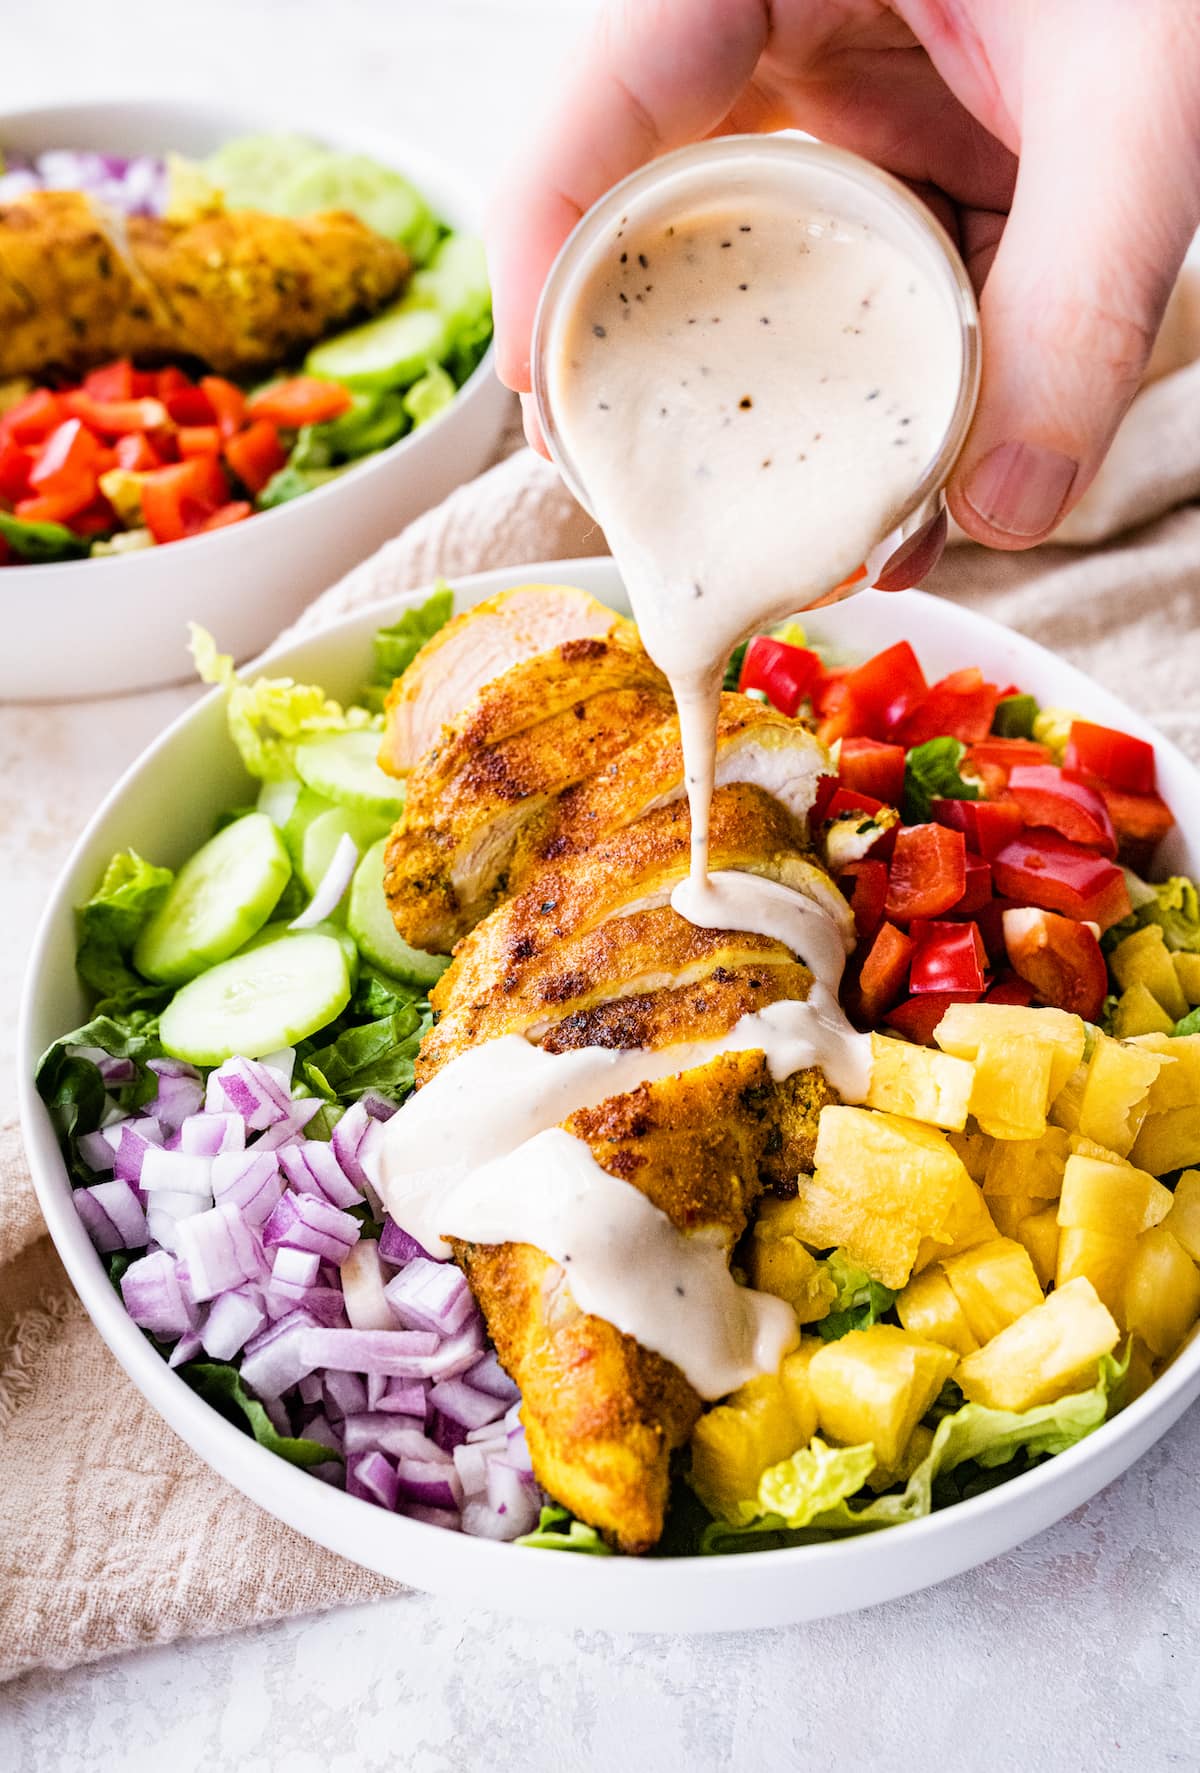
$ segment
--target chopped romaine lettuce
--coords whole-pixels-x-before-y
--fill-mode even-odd
[[[333,467],[301,467],[290,461],[276,472],[257,496],[256,505],[259,510],[269,510],[311,492],[342,473],[345,465]]]
[[[81,979],[101,998],[120,998],[145,989],[146,981],[126,963],[144,924],[160,906],[174,878],[172,870],[148,863],[133,850],[118,852],[109,862],[97,892],[77,911],[78,935],[76,966]]]
[[[930,740],[909,750],[906,759],[902,812],[906,823],[924,823],[931,817],[931,803],[934,798],[978,800],[980,792],[978,784],[964,779],[959,771],[966,753],[966,746],[958,739],[945,735]]]
[[[311,1440],[281,1435],[273,1425],[264,1406],[247,1392],[235,1367],[225,1362],[188,1362],[179,1368],[180,1374],[198,1395],[236,1426],[247,1428],[259,1444],[291,1463],[306,1469],[332,1461],[341,1463],[342,1455],[335,1449]]]
[[[298,1051],[299,1072],[307,1086],[330,1102],[347,1103],[374,1089],[399,1102],[412,1090],[415,1058],[421,1040],[432,1021],[427,1003],[419,991],[365,970],[360,976],[350,1007],[338,1021],[322,1032],[321,1044],[303,1043]]]
[[[1200,893],[1195,883],[1184,876],[1173,876],[1166,881],[1148,886],[1149,899],[1140,895],[1134,899],[1136,921],[1142,926],[1154,923],[1162,928],[1167,949],[1178,952],[1200,953]]]
[[[537,1529],[515,1541],[519,1545],[591,1555],[612,1555],[611,1550],[595,1529],[574,1518],[566,1509],[556,1504],[550,1504],[542,1507]]]
[[[335,419],[303,427],[299,432],[288,461],[288,467],[299,470],[321,470],[354,461],[389,446],[403,436],[410,426],[411,414],[402,396],[390,390],[351,393],[352,406]]]
[[[443,581],[438,581],[434,592],[420,607],[406,610],[396,622],[377,631],[373,643],[374,662],[371,683],[377,689],[384,692],[406,670],[422,647],[449,621],[453,613],[454,591]]]
[[[749,642],[744,640],[733,650],[725,670],[723,684],[724,690],[734,692],[738,690],[743,665]]]
[[[1069,741],[1071,725],[1080,717],[1074,710],[1052,706],[1040,709],[1033,722],[1032,735],[1034,740],[1047,746],[1051,753],[1052,761],[1057,764],[1061,764]]]
[[[89,554],[90,543],[60,523],[23,520],[0,509],[0,536],[18,558],[28,564],[44,564],[80,558]]]
[[[456,383],[449,373],[439,365],[433,365],[401,397],[403,410],[411,419],[414,427],[419,427],[431,421],[451,404],[457,391]]]
[[[1173,1037],[1182,1037],[1200,1034],[1200,1006],[1188,1012],[1190,1013],[1178,1021],[1172,1031]]]
[[[824,1268],[837,1289],[829,1314],[815,1326],[824,1341],[834,1341],[852,1331],[866,1328],[878,1321],[893,1306],[896,1295],[894,1291],[873,1280],[865,1271],[852,1263],[841,1249],[835,1251],[825,1260]]]

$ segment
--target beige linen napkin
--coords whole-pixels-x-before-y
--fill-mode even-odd
[[[228,1631],[257,1621],[391,1593],[390,1585],[321,1550],[270,1518],[205,1467],[142,1400],[92,1330],[43,1231],[15,1125],[0,1133],[0,1678],[39,1665],[64,1667],[131,1646]],[[1110,536],[1137,520],[1144,527],[1104,547],[1048,546],[1031,555],[990,555],[971,545],[950,550],[930,588],[983,609],[1056,648],[1148,712],[1200,762],[1200,507],[1169,508],[1200,493],[1197,367],[1170,372],[1139,396],[1108,470],[1090,497],[1084,537]],[[329,591],[297,624],[303,631],[436,577],[603,552],[603,540],[545,464],[521,450],[454,495]]]

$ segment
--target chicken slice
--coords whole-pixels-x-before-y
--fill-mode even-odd
[[[565,585],[530,583],[505,590],[453,618],[427,643],[387,696],[385,733],[379,759],[382,768],[400,777],[415,769],[446,726],[475,700],[481,690],[518,664],[568,641],[606,636],[622,621],[613,611],[581,590]]]

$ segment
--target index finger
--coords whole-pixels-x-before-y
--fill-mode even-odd
[[[632,0],[607,8],[578,53],[572,71],[548,118],[503,184],[492,205],[488,229],[489,264],[493,286],[498,370],[503,381],[518,392],[530,389],[530,342],[538,297],[558,249],[585,211],[620,179],[665,151],[698,139],[716,129],[751,76],[770,35],[767,0],[686,0],[655,4]]]

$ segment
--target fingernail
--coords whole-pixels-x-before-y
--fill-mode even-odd
[[[975,468],[964,486],[964,496],[977,515],[994,529],[1016,536],[1033,538],[1052,528],[1068,496],[1078,470],[1078,463],[1060,452],[1024,442],[1010,442],[994,448]]]

